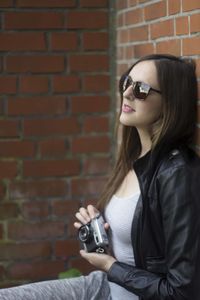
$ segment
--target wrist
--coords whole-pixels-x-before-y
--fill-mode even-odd
[[[114,263],[117,261],[115,258],[111,257],[107,262],[105,268],[105,270],[107,273],[113,264]]]

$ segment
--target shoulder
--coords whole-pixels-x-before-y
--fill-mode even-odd
[[[158,174],[163,174],[167,175],[167,173],[171,174],[176,171],[181,169],[187,171],[200,173],[200,158],[192,149],[188,148],[184,148],[180,149],[174,149],[172,150],[164,156],[161,162],[159,167]]]

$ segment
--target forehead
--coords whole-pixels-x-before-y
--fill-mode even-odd
[[[154,61],[150,60],[151,61],[144,61],[140,62],[134,66],[131,70],[129,74],[133,80],[134,81],[142,81],[151,85],[157,86],[158,85],[157,78],[157,72],[156,67]]]

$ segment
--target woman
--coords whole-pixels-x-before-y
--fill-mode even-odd
[[[199,220],[200,206],[199,188],[200,184],[200,166],[199,159],[191,149],[196,123],[197,95],[197,85],[194,62],[169,55],[150,55],[139,60],[121,77],[119,85],[121,100],[121,107],[119,120],[122,125],[122,140],[116,164],[99,203],[99,208],[104,214],[106,220],[105,227],[110,227],[113,255],[90,253],[80,250],[81,256],[97,268],[107,272],[112,300],[127,299],[162,300],[166,299],[183,300],[195,300],[200,299],[200,224]],[[95,207],[90,205],[86,208],[81,208],[76,214],[77,222],[73,225],[77,228],[91,220],[98,212]]]
[[[86,300],[137,300],[200,300],[200,198],[199,194],[200,178],[200,160],[190,148],[196,126],[197,86],[194,62],[168,55],[151,55],[142,58],[138,61],[121,77],[119,86],[121,98],[121,107],[119,120],[122,125],[122,140],[117,161],[112,173],[99,202],[98,210],[90,204],[87,208],[81,208],[76,214],[77,221],[73,224],[78,230],[82,224],[86,224],[99,213],[99,209],[103,213],[106,221],[105,226],[110,234],[111,254],[88,253],[81,249],[81,256],[87,260],[98,269],[103,270],[92,272],[87,276],[66,280],[58,280],[31,284],[20,287],[0,290],[0,300],[30,299],[45,300],[49,299]]]

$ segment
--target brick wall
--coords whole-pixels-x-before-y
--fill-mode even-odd
[[[112,120],[110,88],[111,57],[109,39],[109,4],[107,0],[39,0],[0,0],[0,7],[0,155],[0,272],[1,286],[15,285],[26,282],[56,278],[58,273],[70,267],[77,267],[85,273],[90,267],[77,256],[79,247],[72,224],[74,220],[74,213],[80,205],[89,202],[95,202],[104,184],[111,161],[111,134]]]
[[[116,18],[117,26],[117,73],[118,77],[139,57],[152,53],[170,53],[176,55],[182,55],[196,59],[199,94],[200,96],[200,0],[165,0],[161,1],[157,0],[117,0],[117,6]],[[197,139],[196,144],[198,145],[197,150],[200,154],[200,125],[197,129]],[[199,123],[200,121],[200,107],[199,109]]]

